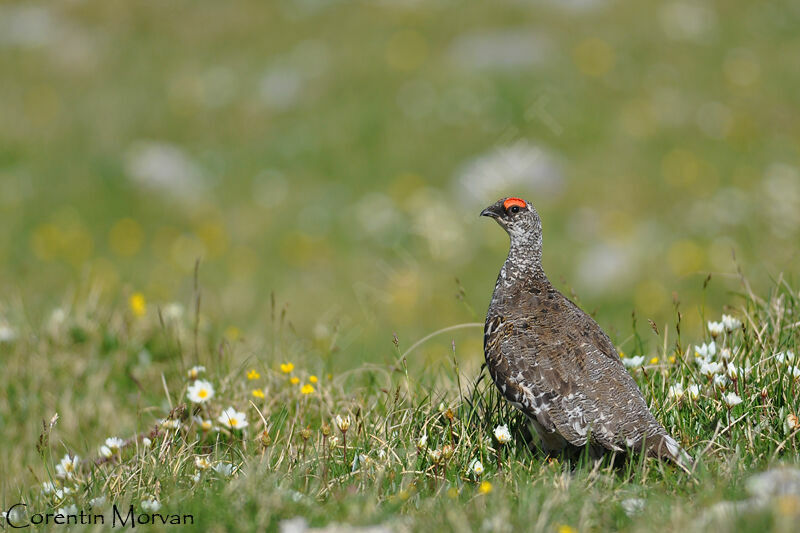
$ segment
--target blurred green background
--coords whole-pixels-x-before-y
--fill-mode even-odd
[[[678,291],[688,328],[700,333],[701,284],[709,271],[716,276],[705,296],[707,307],[730,301],[733,248],[746,274],[759,284],[780,272],[796,270],[800,232],[800,32],[800,6],[797,2],[580,0],[461,2],[450,0],[334,0],[68,2],[0,3],[0,322],[21,311],[35,324],[77,291],[93,286],[101,297],[125,303],[132,292],[143,292],[151,307],[176,300],[191,305],[193,262],[202,257],[203,310],[232,334],[262,335],[268,321],[272,290],[300,334],[339,348],[334,367],[389,357],[393,331],[405,346],[439,327],[481,320],[508,245],[506,235],[477,212],[501,196],[523,196],[534,203],[544,220],[545,268],[558,288],[574,292],[618,342],[629,336],[631,311],[662,324],[672,319],[672,292]],[[459,335],[471,361],[480,362],[481,336],[477,329]],[[448,338],[420,352],[430,359],[446,354]]]

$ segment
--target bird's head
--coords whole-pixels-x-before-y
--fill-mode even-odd
[[[497,222],[509,235],[513,243],[519,243],[526,242],[541,243],[541,224],[538,213],[530,203],[522,199],[514,197],[501,199],[497,202],[483,210],[479,215],[493,217]]]

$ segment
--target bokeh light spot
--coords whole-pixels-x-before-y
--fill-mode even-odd
[[[573,52],[573,58],[576,65],[583,74],[593,77],[602,77],[614,67],[615,59],[614,49],[606,42],[600,39],[590,38],[579,43],[575,48]]]
[[[136,255],[141,249],[144,238],[144,234],[142,229],[138,222],[130,218],[125,218],[118,221],[114,224],[109,232],[109,246],[114,253],[123,257],[130,257]]]
[[[390,39],[387,45],[386,56],[386,61],[391,68],[401,71],[410,71],[418,68],[426,61],[428,54],[428,45],[426,39],[419,33],[413,30],[403,30],[394,34]]]

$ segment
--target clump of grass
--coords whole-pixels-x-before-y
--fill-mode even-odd
[[[640,455],[596,462],[586,457],[549,457],[539,451],[521,415],[501,399],[484,371],[477,376],[461,375],[457,365],[433,387],[431,377],[410,371],[403,359],[389,366],[369,364],[340,375],[329,375],[290,333],[281,330],[271,348],[244,359],[244,344],[221,341],[210,326],[176,311],[146,313],[143,301],[132,301],[130,309],[104,312],[106,320],[72,315],[56,330],[16,341],[15,349],[47,354],[78,344],[94,365],[103,365],[109,335],[125,351],[160,361],[160,372],[134,367],[127,370],[137,386],[123,395],[147,400],[117,403],[120,421],[137,429],[123,438],[113,416],[95,422],[96,443],[80,439],[72,426],[62,427],[54,417],[43,425],[36,446],[41,461],[38,466],[27,458],[33,480],[28,487],[5,491],[4,502],[22,501],[35,510],[107,509],[110,505],[131,503],[148,512],[195,513],[198,523],[261,530],[275,527],[280,520],[301,514],[313,523],[388,523],[398,527],[502,530],[675,529],[697,524],[703,509],[723,499],[741,497],[743,476],[780,463],[795,463],[800,446],[798,422],[800,295],[780,278],[769,294],[761,298],[746,289],[718,321],[710,321],[704,339],[681,339],[679,310],[674,333],[653,328],[657,349],[648,350],[637,330],[629,341],[639,353],[624,356],[657,417],[699,463],[693,476]],[[743,527],[779,526],[799,509],[783,502],[740,523]],[[79,343],[68,333],[80,324],[86,338]],[[23,484],[21,469],[13,479]]]

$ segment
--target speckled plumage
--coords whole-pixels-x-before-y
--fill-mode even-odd
[[[484,346],[487,365],[493,379],[503,396],[531,420],[546,450],[555,451],[569,445],[580,446],[589,445],[595,450],[624,451],[628,449],[645,450],[649,455],[669,459],[687,469],[692,460],[652,415],[638,387],[624,366],[610,339],[593,319],[552,286],[541,266],[542,232],[539,216],[531,204],[521,200],[503,199],[480,213],[494,218],[509,234],[511,241],[508,257],[499,274],[487,315],[484,334]]]

